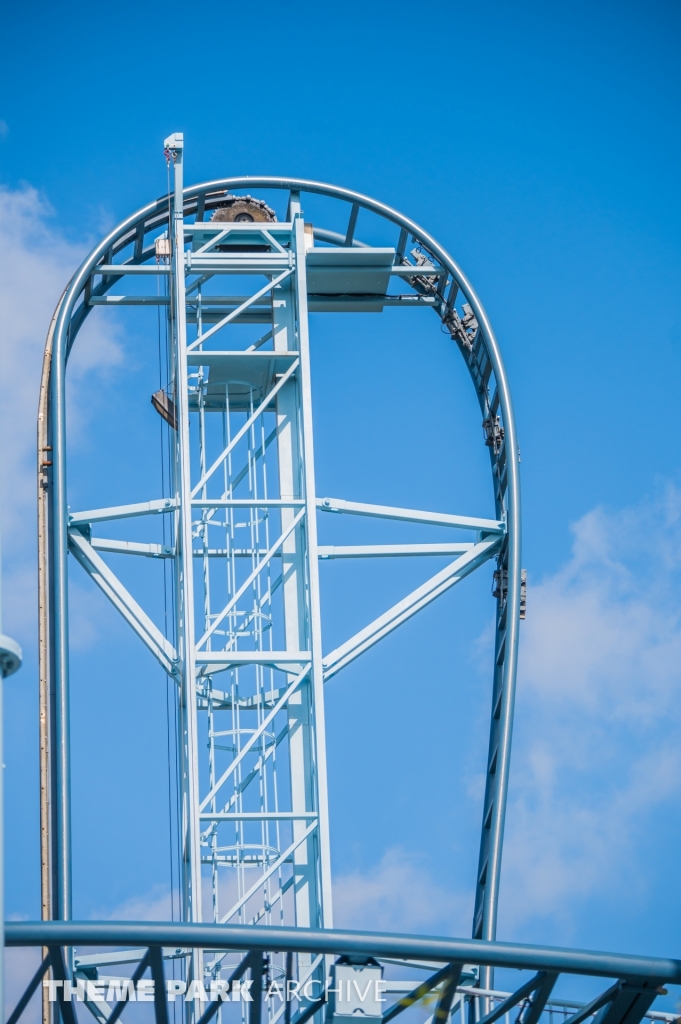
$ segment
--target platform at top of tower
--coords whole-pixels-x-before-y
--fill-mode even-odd
[[[351,311],[380,312],[385,304],[381,299],[387,292],[391,274],[395,268],[396,249],[388,247],[362,247],[312,246],[306,249],[307,285],[310,311],[346,312]],[[289,255],[291,225],[278,223],[251,224],[210,222],[189,227],[186,235],[191,238],[192,252],[187,257],[187,268],[200,273],[272,273],[285,268]],[[313,232],[310,224],[306,237],[312,240]]]
[[[390,276],[395,260],[395,250],[390,248],[313,248],[307,251],[307,285],[310,311],[380,311],[385,304],[379,299],[387,293]],[[361,297],[371,300],[376,297],[374,302],[369,301],[361,304],[351,301]],[[315,301],[316,296],[324,299]]]
[[[187,360],[190,371],[190,382],[189,409],[196,410],[199,406],[198,388],[199,382],[193,374],[203,368],[204,379],[201,383],[203,409],[210,411],[226,410],[228,395],[230,411],[247,411],[252,407],[256,407],[273,388],[277,376],[286,372],[298,353],[276,353],[270,350],[259,352],[237,351],[195,351],[188,354]],[[267,408],[273,411],[275,407],[273,399]]]

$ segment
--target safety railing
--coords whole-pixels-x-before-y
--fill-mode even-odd
[[[644,1019],[671,1024],[678,1014],[651,1008],[658,995],[667,993],[666,985],[681,985],[681,961],[677,960],[495,942],[329,930],[161,923],[59,922],[8,922],[5,939],[7,947],[37,947],[44,951],[40,964],[7,1020],[7,1024],[35,1020],[39,992],[54,1024],[77,1024],[94,1016],[99,1024],[115,1024],[124,1012],[131,1021],[154,1018],[156,1024],[188,1020],[201,1024],[214,1020],[252,1024],[302,1024],[314,1017],[329,1024],[346,1024],[361,1017],[368,1024],[386,1024],[404,1012],[424,1024],[445,1024],[457,1014],[463,1024],[585,1024],[639,1024]],[[605,980],[597,996],[585,1004],[553,995],[558,980],[573,977]],[[476,987],[483,967],[531,972],[512,993]],[[403,980],[409,974],[420,975],[411,982]]]

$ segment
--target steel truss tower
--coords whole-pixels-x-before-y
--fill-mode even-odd
[[[78,561],[173,681],[177,696],[183,919],[325,927],[332,924],[323,683],[476,568],[495,558],[496,627],[489,750],[473,936],[494,939],[510,753],[521,594],[518,450],[510,394],[497,342],[481,304],[461,270],[437,241],[401,214],[361,194],[312,181],[276,178],[231,178],[183,188],[183,137],[176,134],[165,142],[175,190],[125,220],[95,248],[68,285],[55,313],[46,348],[39,421],[39,490],[43,917],[71,918],[68,572]],[[373,505],[317,496],[315,488],[308,311],[379,311],[388,306],[433,310],[461,352],[479,401],[491,468],[494,510],[488,518]],[[82,323],[95,307],[162,306],[168,316],[168,386],[152,399],[166,421],[171,469],[167,492],[141,504],[69,511],[66,460],[66,364]],[[319,599],[319,558],[417,555],[450,555],[450,564],[339,647],[324,654]],[[453,540],[444,544],[321,547],[317,540],[317,515],[324,512],[451,527]],[[107,564],[106,553],[165,559],[173,577],[174,628],[163,631]],[[303,201],[306,192],[348,204],[347,229],[341,234],[305,223]],[[363,209],[383,219],[394,230],[394,245],[376,249],[354,238],[358,216]],[[265,202],[238,194],[259,189],[287,192],[286,220],[278,222]],[[134,534],[143,517],[159,526],[157,543],[143,542]],[[220,972],[222,960],[202,961],[196,951],[192,976]],[[298,958],[300,975],[319,970],[319,960]],[[129,530],[129,539],[107,538],[110,525]],[[245,345],[243,325],[255,325]]]

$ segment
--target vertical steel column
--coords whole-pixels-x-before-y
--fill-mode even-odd
[[[177,529],[178,615],[177,630],[181,679],[182,751],[182,828],[185,920],[201,922],[201,866],[199,836],[198,733],[196,688],[192,521],[187,359],[183,190],[183,134],[177,133],[166,139],[165,148],[172,156],[174,167],[174,187],[172,229],[171,322],[176,372],[176,398],[178,426],[176,442],[176,496],[178,500]],[[194,979],[202,980],[202,956],[198,949],[192,954],[192,975]]]
[[[298,348],[300,355],[300,398],[302,421],[302,439],[306,511],[305,522],[309,596],[310,636],[312,660],[311,678],[314,737],[314,761],[313,770],[316,777],[316,791],[318,826],[316,833],[311,838],[317,846],[321,891],[319,926],[329,928],[333,926],[326,750],[320,595],[319,584],[319,561],[317,549],[317,520],[313,433],[311,378],[306,269],[306,238],[302,212],[296,212],[293,221],[292,245],[296,258],[295,288],[298,329]]]
[[[324,742],[318,730],[324,726],[323,705],[316,707],[317,696],[322,687],[316,540],[316,517],[311,419],[304,226],[300,213],[300,197],[292,192],[288,216],[293,219],[292,247],[295,257],[295,274],[275,290],[273,297],[273,341],[275,351],[299,350],[301,362],[299,377],[288,382],[277,395],[277,431],[280,497],[285,500],[304,498],[306,505],[305,522],[294,530],[282,546],[282,564],[285,644],[287,650],[312,650],[311,674],[288,701],[289,754],[291,779],[291,805],[294,813],[318,812],[318,829],[294,850],[294,893],[297,927],[319,927],[330,922],[330,887],[324,892],[324,878],[330,879],[327,796],[321,789],[327,785]],[[293,509],[282,509],[282,531],[290,524],[297,512]],[[297,841],[305,831],[306,820],[293,822],[293,838]]]

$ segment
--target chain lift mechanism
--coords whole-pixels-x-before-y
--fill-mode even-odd
[[[183,135],[165,141],[173,191],[128,218],[96,246],[69,283],[54,315],[46,347],[39,416],[41,807],[43,918],[71,919],[68,573],[85,570],[173,681],[178,715],[182,912],[185,921],[329,928],[332,922],[324,711],[324,682],[477,568],[495,559],[496,626],[488,758],[472,937],[494,940],[511,744],[521,595],[519,458],[511,398],[499,348],[487,316],[463,272],[436,240],[397,211],[351,190],[302,179],[234,177],[183,188]],[[488,518],[368,504],[317,495],[315,486],[308,312],[382,311],[386,306],[431,309],[459,349],[478,399],[491,469],[494,509]],[[168,314],[168,386],[152,395],[153,406],[166,423],[171,468],[169,490],[140,504],[69,511],[67,482],[65,376],[70,353],[82,324],[95,307],[162,306]],[[319,559],[402,555],[449,555],[447,566],[334,650],[324,651],[319,597]],[[456,541],[444,544],[327,547],[317,542],[317,517],[325,512],[452,528]],[[165,559],[172,582],[173,627],[165,632],[133,597],[107,562],[109,552]],[[341,233],[305,223],[303,201],[307,193],[348,204],[347,230]],[[360,210],[379,216],[395,235],[394,246],[375,248],[354,238]],[[224,955],[194,949],[187,977],[223,978]],[[262,199],[235,193],[260,190],[284,192],[288,208],[282,222]],[[133,538],[143,516],[164,524],[163,543],[149,544]],[[293,968],[299,981],[319,975],[321,958],[300,953]],[[131,540],[108,539],[107,524],[128,524]],[[247,347],[235,325],[262,325]],[[491,990],[491,967],[484,966],[479,983]]]

